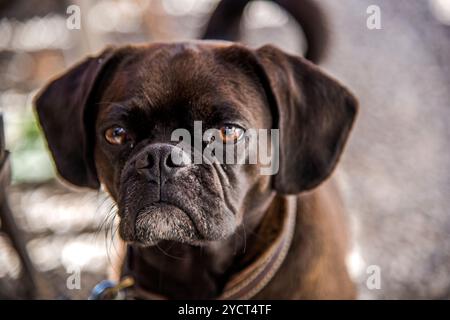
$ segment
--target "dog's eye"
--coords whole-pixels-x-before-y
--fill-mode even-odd
[[[238,141],[242,138],[244,134],[244,130],[241,128],[231,125],[226,125],[220,128],[220,135],[219,135],[221,139],[224,143],[233,143]]]
[[[119,145],[124,144],[128,139],[128,135],[125,129],[119,126],[113,126],[105,131],[105,138],[110,144]]]

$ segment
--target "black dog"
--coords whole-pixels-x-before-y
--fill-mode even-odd
[[[313,189],[328,177],[337,163],[357,111],[357,101],[344,87],[302,58],[286,54],[275,47],[267,46],[254,50],[232,43],[203,42],[163,43],[107,49],[98,56],[88,58],[52,82],[41,92],[36,101],[37,113],[60,175],[74,185],[98,189],[101,182],[119,206],[120,236],[130,244],[124,273],[132,274],[140,290],[171,298],[214,298],[222,295],[237,273],[242,283],[254,279],[253,284],[240,287],[224,297],[291,298],[353,298],[354,290],[344,264],[345,247],[339,203],[329,185],[306,195],[291,197],[284,196]],[[216,128],[223,142],[238,144],[241,131],[251,128],[280,129],[279,172],[273,176],[260,174],[261,164],[220,164],[207,162],[196,164],[190,161],[175,163],[171,157],[176,143],[171,140],[171,133],[180,127],[192,132],[194,121],[202,121],[203,129]],[[255,264],[262,258],[261,272],[254,276]],[[208,146],[208,141],[203,141],[200,150]]]

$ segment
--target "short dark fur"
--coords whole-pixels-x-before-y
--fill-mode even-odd
[[[278,195],[300,193],[314,188],[329,176],[337,162],[356,114],[357,102],[347,90],[304,59],[289,55],[272,46],[252,50],[239,45],[207,42],[165,43],[107,49],[97,57],[88,58],[48,85],[40,94],[36,101],[37,112],[60,175],[75,185],[96,188],[102,183],[118,204],[120,220],[120,234],[134,252],[138,281],[143,287],[172,298],[212,298],[220,294],[229,272],[252,254],[252,249],[265,232],[257,227],[264,217],[276,206]],[[348,298],[353,296],[353,289],[344,266],[345,244],[338,234],[346,232],[336,226],[342,223],[334,200],[326,210],[317,195],[324,192],[320,188],[311,195],[299,197],[299,217],[293,246],[283,267],[290,271],[280,273],[258,297],[265,298]],[[274,177],[259,175],[260,165],[190,165],[177,167],[167,166],[164,161],[175,143],[170,142],[170,133],[177,128],[192,129],[194,119],[203,121],[203,128],[216,128],[226,122],[238,122],[247,128],[280,128],[280,171]],[[108,144],[104,138],[105,129],[114,124],[119,124],[132,133],[133,143],[120,146]]]

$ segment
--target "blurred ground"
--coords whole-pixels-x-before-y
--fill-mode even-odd
[[[354,231],[353,250],[348,262],[360,289],[361,298],[450,298],[450,177],[449,173],[450,109],[450,27],[436,21],[428,1],[412,0],[347,0],[343,2],[320,0],[330,21],[331,43],[327,57],[322,66],[351,88],[360,101],[361,107],[357,122],[337,173]],[[61,296],[84,298],[95,283],[105,277],[110,255],[115,254],[111,243],[112,205],[102,192],[81,191],[75,192],[54,181],[54,172],[31,113],[31,97],[49,78],[88,53],[97,51],[108,43],[124,43],[140,41],[186,39],[198,37],[217,1],[213,0],[83,1],[76,2],[82,8],[83,30],[68,30],[65,25],[67,3],[63,1],[33,1],[0,2],[0,105],[6,117],[8,148],[12,151],[14,180],[10,195],[12,207],[26,236],[33,260]],[[254,45],[272,42],[291,52],[303,52],[305,47],[301,30],[288,15],[272,4],[258,2],[247,9],[242,27],[242,40]],[[13,297],[18,281],[18,263],[5,238],[0,235],[0,297]],[[372,4],[380,5],[382,15],[382,30],[366,29],[367,7]],[[380,266],[382,278],[381,290],[369,290],[366,284],[368,265]],[[67,290],[68,268],[81,267],[81,290]],[[445,17],[442,7],[433,12]]]
[[[105,194],[92,191],[77,191],[71,190],[57,182],[48,182],[39,184],[34,183],[14,185],[10,191],[9,198],[18,223],[26,236],[27,246],[31,257],[38,270],[44,274],[45,278],[51,287],[46,298],[53,298],[58,297],[85,298],[89,295],[89,291],[95,283],[106,277],[110,261],[117,252],[112,240],[116,232],[116,226],[113,219],[114,206],[110,200]],[[0,284],[5,280],[11,288],[4,292],[4,287],[0,287],[0,292],[7,296],[21,294],[18,276],[20,268],[19,262],[14,252],[9,248],[7,240],[3,237],[0,242],[0,261],[1,269],[0,278],[4,278]],[[80,271],[81,289],[68,290],[66,284],[68,278],[75,270]]]
[[[353,270],[358,280],[362,298],[450,298],[450,93],[450,27],[436,21],[428,1],[365,1],[355,0],[345,1],[346,6],[341,6],[335,1],[327,0],[321,2],[330,14],[330,20],[333,43],[329,51],[329,57],[322,65],[349,86],[360,100],[360,113],[340,167],[342,187],[354,225],[356,249],[353,256]],[[364,25],[367,16],[365,9],[372,4],[379,4],[382,15],[382,30],[373,30],[354,26]],[[369,265],[380,266],[382,283],[380,290],[368,290],[365,284],[368,275],[365,268]],[[438,12],[448,18],[449,1],[431,1],[435,4],[442,4]]]

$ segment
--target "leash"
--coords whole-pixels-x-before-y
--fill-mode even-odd
[[[290,247],[295,229],[296,209],[296,196],[283,197],[282,210],[280,210],[283,214],[280,230],[271,245],[257,259],[244,269],[231,276],[222,293],[217,299],[220,300],[245,300],[250,299],[258,294],[273,278],[281,266],[286,257]],[[154,300],[166,300],[167,298],[140,287],[134,280],[132,276],[126,276],[118,283],[109,280],[105,280],[96,285],[93,290],[89,299],[95,300],[145,299]]]
[[[126,300],[125,290],[133,286],[134,284],[134,279],[131,277],[124,277],[119,283],[109,280],[104,280],[99,283],[92,289],[90,297],[87,299],[92,300]]]

